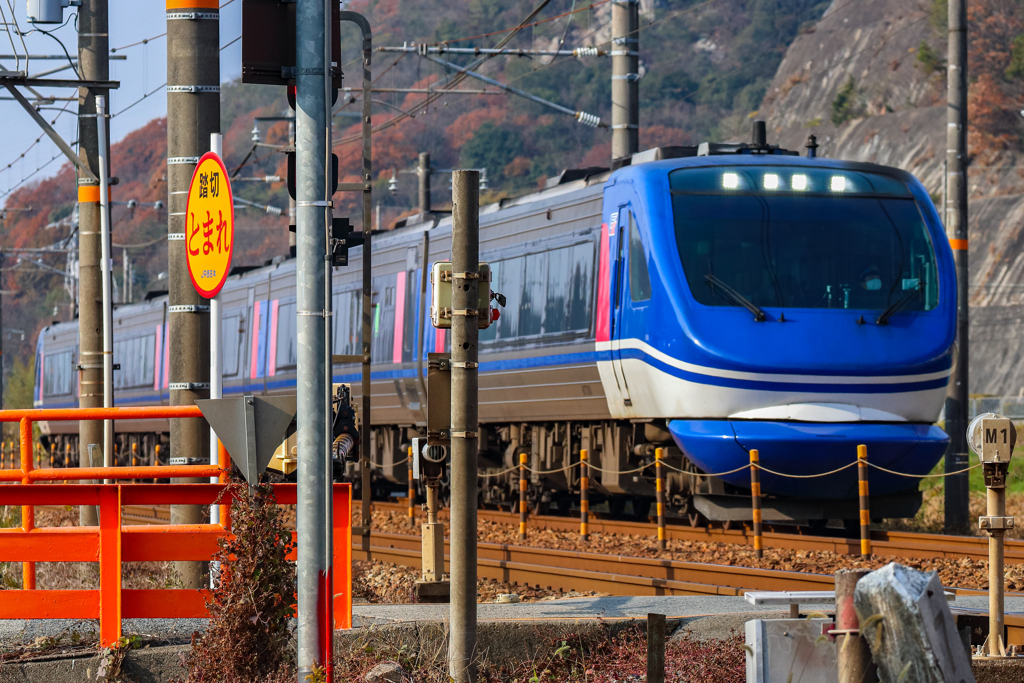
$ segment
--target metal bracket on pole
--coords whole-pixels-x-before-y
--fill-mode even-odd
[[[89,168],[85,161],[70,147],[21,93],[12,85],[6,84],[7,88],[43,131],[58,147],[61,151],[71,162],[75,166],[82,170],[89,178],[98,183],[99,179]]]

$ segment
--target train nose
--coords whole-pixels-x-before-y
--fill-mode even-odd
[[[669,428],[675,442],[691,461],[705,472],[712,474],[736,470],[749,463],[749,449],[758,449],[761,468],[761,487],[764,494],[810,498],[853,498],[857,496],[857,445],[867,445],[870,465],[869,478],[871,495],[884,495],[915,488],[919,481],[915,476],[927,474],[944,454],[950,438],[942,429],[930,424],[898,423],[811,423],[747,420],[674,420],[669,422]],[[750,476],[747,468],[720,476],[727,483],[747,490],[750,486]]]

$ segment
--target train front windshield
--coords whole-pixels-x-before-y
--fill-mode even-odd
[[[902,181],[887,176],[857,171],[778,166],[742,166],[682,169],[669,173],[676,237],[686,278],[695,300],[706,305],[739,306],[735,292],[758,307],[818,308],[884,310],[897,303],[903,311],[927,311],[937,306],[938,288],[934,250],[916,201]]]

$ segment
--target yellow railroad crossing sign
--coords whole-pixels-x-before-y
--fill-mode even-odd
[[[205,298],[214,298],[223,286],[230,271],[234,232],[233,200],[228,173],[220,157],[215,152],[208,152],[201,157],[195,169],[190,185],[186,209],[186,252],[190,277],[197,292]]]

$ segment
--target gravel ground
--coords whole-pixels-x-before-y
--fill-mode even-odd
[[[988,561],[967,559],[918,559],[889,557],[877,555],[868,561],[862,561],[859,556],[843,555],[831,552],[795,551],[765,548],[763,559],[757,560],[751,547],[723,543],[670,540],[666,551],[658,550],[655,537],[591,533],[589,542],[583,542],[576,532],[530,529],[526,545],[532,547],[673,560],[692,562],[825,574],[830,575],[843,568],[860,568],[877,569],[894,560],[919,570],[936,570],[945,586],[963,588],[988,589]],[[520,545],[518,527],[480,520],[478,537],[481,542]],[[406,514],[392,511],[374,511],[373,528],[382,532],[408,535],[411,531]],[[1005,589],[1024,592],[1024,565],[1010,565],[1005,571]]]
[[[353,569],[353,594],[356,599],[362,599],[372,604],[409,604],[414,602],[414,585],[419,576],[419,570],[412,568],[374,560],[372,561],[355,561]],[[518,594],[521,602],[533,602],[566,598],[607,596],[611,594],[589,591],[564,593],[557,591],[537,589],[498,582],[482,580],[478,582],[477,601],[481,603],[495,602],[499,594]]]

